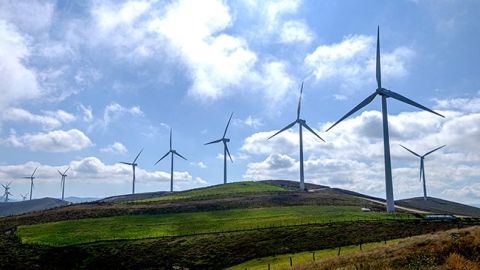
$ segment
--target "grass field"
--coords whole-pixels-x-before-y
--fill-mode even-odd
[[[243,182],[228,183],[226,184],[218,185],[206,188],[202,188],[181,192],[175,192],[175,193],[147,199],[132,201],[135,203],[141,203],[161,201],[168,201],[183,200],[194,199],[204,197],[209,197],[229,195],[235,195],[248,193],[269,192],[273,192],[290,191],[283,187],[278,186],[266,183],[247,181]]]
[[[361,212],[358,207],[346,206],[293,206],[289,207],[277,207],[227,210],[187,213],[166,214],[162,215],[135,215],[73,220],[22,226],[18,226],[17,233],[23,243],[36,243],[54,245],[67,245],[104,240],[123,239],[137,239],[155,237],[185,235],[189,234],[252,229],[265,227],[293,225],[341,221],[379,219],[390,219],[392,215],[381,212]],[[397,218],[414,218],[410,214],[397,215]]]
[[[313,254],[315,254],[315,260],[318,260],[330,257],[338,256],[338,248],[334,248],[328,249],[286,254],[261,258],[253,259],[238,265],[227,268],[229,270],[242,270],[246,269],[251,270],[263,270],[267,269],[269,263],[271,270],[280,269],[285,269],[290,267],[290,258],[292,258],[292,266],[305,263],[314,261],[313,258]],[[347,246],[341,247],[340,254],[347,254],[360,251],[359,245],[351,245]],[[367,250],[373,247],[384,245],[384,242],[375,242],[369,243],[362,244],[362,250]],[[400,240],[390,240],[386,243],[396,243]]]

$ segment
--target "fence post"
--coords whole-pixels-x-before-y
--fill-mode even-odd
[[[315,252],[313,252],[313,261],[315,261]]]
[[[362,243],[360,243],[360,250],[362,250]]]
[[[292,268],[292,257],[290,257],[290,265]]]
[[[339,245],[337,256],[339,256],[341,252],[341,247]]]
[[[268,270],[270,270],[270,263],[268,263]]]

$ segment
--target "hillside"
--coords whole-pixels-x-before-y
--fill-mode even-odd
[[[458,203],[437,198],[430,197],[429,196],[425,202],[422,196],[413,198],[396,201],[396,205],[427,211],[432,213],[447,214],[451,214],[455,215],[464,216],[480,217],[480,208],[475,207]]]
[[[170,193],[153,193],[119,196],[99,201],[69,205],[39,212],[0,218],[0,252],[6,256],[0,256],[0,265],[17,265],[22,268],[55,269],[58,264],[65,268],[115,269],[170,269],[174,266],[196,269],[219,269],[238,264],[255,258],[295,252],[300,252],[386,240],[478,224],[476,220],[471,219],[450,221],[425,221],[419,215],[401,211],[394,215],[386,213],[380,199],[371,197],[363,197],[355,193],[312,184],[307,185],[309,192],[298,192],[297,182],[279,181],[240,182]],[[369,207],[373,212],[362,212],[361,207]]]
[[[43,198],[41,199],[37,199],[22,201],[14,202],[0,203],[0,216],[5,216],[16,215],[33,212],[51,209],[67,205],[70,203],[58,199],[50,198]]]
[[[356,252],[344,255],[334,256],[318,261],[295,265],[292,269],[298,270],[349,269],[437,269],[441,270],[453,269],[480,270],[480,227],[476,226],[465,229],[457,229],[446,231],[404,239],[394,244],[388,244],[374,248],[361,252]]]

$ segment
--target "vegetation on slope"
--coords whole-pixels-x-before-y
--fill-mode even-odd
[[[32,225],[18,226],[17,233],[24,243],[37,243],[55,245],[66,245],[105,240],[122,239],[134,239],[206,233],[234,231],[279,226],[359,220],[369,220],[392,219],[392,215],[382,212],[361,212],[358,207],[348,206],[292,206],[290,207],[279,207],[238,209],[188,213],[181,213],[158,215],[135,215],[62,221]],[[394,218],[415,218],[414,216],[407,214],[397,214]]]
[[[298,270],[317,269],[440,269],[466,269],[471,270],[480,269],[480,227],[476,226],[460,230],[456,229],[437,233],[413,237],[409,239],[405,239],[394,245],[387,245],[380,247],[371,249],[362,253],[348,254],[315,262],[306,263],[293,268]]]
[[[286,188],[279,186],[266,183],[249,181],[245,181],[241,182],[237,182],[218,185],[202,188],[179,192],[176,192],[157,197],[140,200],[136,200],[135,203],[140,203],[162,201],[171,201],[204,198],[219,197],[231,195],[235,195],[251,193],[272,192],[293,191]]]
[[[28,269],[172,269],[172,265],[193,269],[221,269],[256,258],[304,251],[325,249],[362,243],[380,241],[439,231],[459,227],[471,226],[475,221],[438,222],[418,220],[383,220],[381,221],[367,221],[341,222],[324,224],[281,227],[231,233],[221,233],[190,236],[168,237],[149,239],[109,241],[59,247],[43,245],[22,244],[12,233],[0,235],[0,265],[13,265],[17,268]]]

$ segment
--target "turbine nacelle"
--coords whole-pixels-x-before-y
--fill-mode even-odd
[[[230,142],[230,139],[228,138],[223,138],[223,142],[225,143]]]

